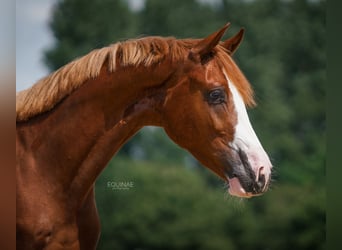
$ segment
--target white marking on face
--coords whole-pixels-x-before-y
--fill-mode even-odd
[[[260,142],[257,137],[254,131],[250,122],[244,102],[240,94],[235,86],[226,75],[227,81],[228,81],[228,85],[232,95],[235,108],[237,115],[237,123],[235,129],[235,134],[233,144],[243,149],[247,147],[262,147]]]
[[[241,149],[246,153],[251,166],[254,171],[256,175],[256,179],[258,179],[260,173],[264,174],[267,180],[269,179],[271,171],[272,165],[258,138],[253,129],[249,119],[244,101],[236,87],[229,78],[225,72],[224,74],[228,83],[229,88],[231,92],[237,116],[237,123],[235,129],[234,139],[229,145],[236,150]]]

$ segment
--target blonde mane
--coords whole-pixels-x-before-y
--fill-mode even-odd
[[[190,43],[172,38],[149,37],[145,38],[116,43],[110,46],[95,50],[84,56],[65,65],[50,75],[40,80],[30,88],[17,93],[16,98],[16,121],[24,121],[38,114],[42,113],[51,109],[66,96],[70,94],[79,87],[87,80],[98,76],[105,62],[110,72],[114,72],[118,64],[123,66],[132,65],[142,65],[149,66],[162,60],[167,56],[171,56],[174,61],[183,57],[185,50],[189,47]]]
[[[168,57],[175,61],[183,59],[185,54],[194,44],[195,39],[179,40],[172,38],[150,37],[132,40],[116,43],[110,46],[94,50],[88,54],[67,64],[48,76],[40,80],[30,88],[17,93],[16,98],[16,119],[18,122],[27,120],[34,116],[50,110],[65,97],[69,95],[88,80],[97,77],[106,62],[110,72],[114,72],[118,65],[122,66],[135,65],[143,65],[147,67],[159,62]],[[243,78],[243,86],[237,86],[240,91],[245,91],[241,93],[247,104],[253,102],[252,91],[247,79]],[[229,57],[223,47],[217,46],[219,54],[226,54],[219,56],[220,61],[224,60],[223,66],[226,67],[233,63],[234,70],[239,69]]]

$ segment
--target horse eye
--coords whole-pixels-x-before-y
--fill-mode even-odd
[[[215,89],[211,91],[210,90],[208,97],[208,102],[211,104],[221,104],[225,102],[226,96],[224,90],[220,89]]]

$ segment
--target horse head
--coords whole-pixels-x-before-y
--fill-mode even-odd
[[[194,44],[184,59],[183,63],[174,74],[175,82],[168,91],[163,106],[165,123],[164,128],[169,137],[179,145],[189,151],[203,164],[229,183],[229,193],[234,196],[249,197],[261,194],[267,190],[270,179],[272,165],[267,155],[253,129],[246,110],[246,106],[254,104],[253,93],[250,85],[231,57],[238,47],[242,39],[244,32],[243,28],[233,37],[223,42],[219,41],[230,24],[228,24],[218,31],[201,40],[194,40]]]

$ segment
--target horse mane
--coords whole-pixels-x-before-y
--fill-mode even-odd
[[[123,66],[134,66],[143,65],[147,67],[157,63],[168,57],[173,61],[184,59],[184,56],[194,44],[195,39],[186,39],[178,40],[172,37],[165,38],[161,37],[148,37],[116,43],[100,49],[95,49],[86,55],[67,64],[56,71],[35,83],[31,88],[21,91],[16,94],[16,122],[25,121],[37,115],[50,110],[65,97],[69,95],[78,88],[85,82],[90,79],[96,78],[100,73],[102,67],[106,63],[109,71],[114,72],[118,65]],[[221,45],[215,48],[220,59],[223,63],[223,67],[234,67],[234,69],[241,73],[242,77],[242,86],[237,86],[243,97],[247,105],[254,103],[252,90],[248,82],[225,50]],[[227,72],[236,72],[230,70]],[[232,79],[236,80],[240,81],[241,79]]]

